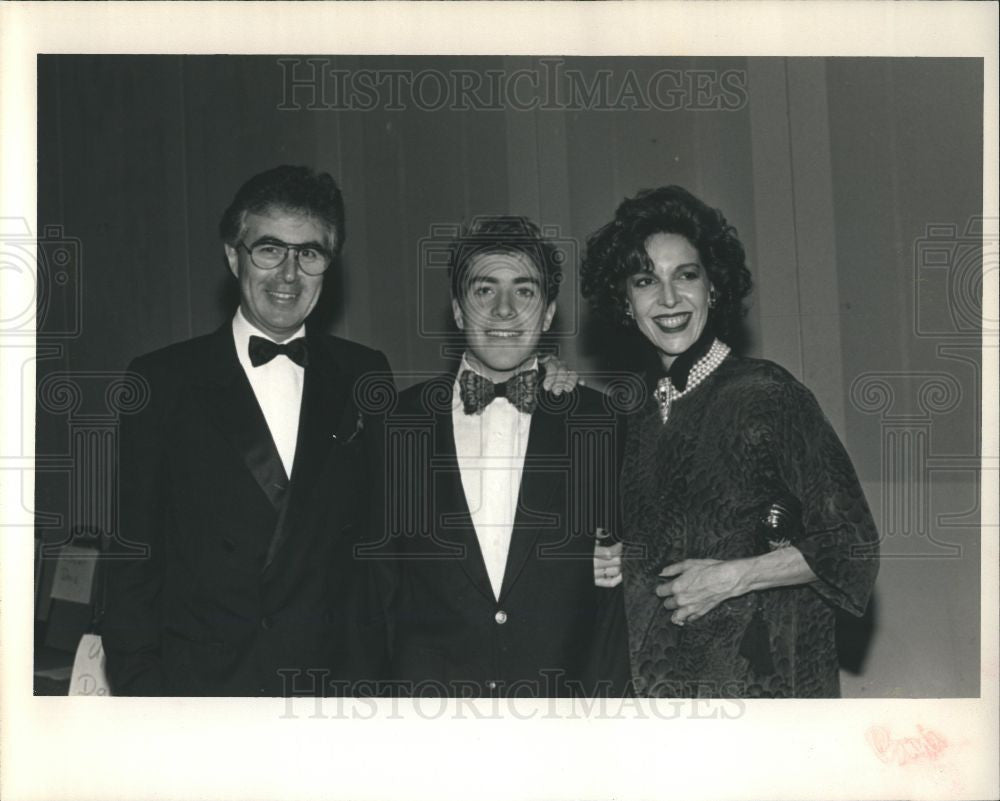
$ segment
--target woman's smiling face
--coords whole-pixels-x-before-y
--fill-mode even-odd
[[[655,233],[645,241],[646,252],[652,264],[652,270],[636,273],[626,279],[625,287],[627,300],[639,330],[655,347],[665,368],[669,369],[675,358],[683,353],[697,341],[707,324],[711,286],[706,272],[695,249],[684,236],[670,233]]]

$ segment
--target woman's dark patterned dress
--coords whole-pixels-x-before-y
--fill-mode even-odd
[[[865,610],[877,571],[878,535],[851,461],[810,391],[775,363],[729,356],[701,383],[671,405],[668,422],[662,423],[654,400],[630,419],[622,481],[626,547],[625,598],[633,679],[637,694],[658,697],[837,697],[840,693],[835,638],[835,606],[860,616]],[[752,592],[722,603],[699,620],[676,627],[654,591],[663,567],[687,558],[736,559],[760,554],[757,524],[763,510],[778,497],[790,494],[802,502],[802,529],[791,538],[819,580],[811,584]]]

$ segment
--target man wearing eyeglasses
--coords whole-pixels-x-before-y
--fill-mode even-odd
[[[355,558],[355,547],[366,537],[373,489],[382,472],[378,465],[382,427],[359,406],[355,390],[366,377],[392,381],[384,354],[349,341],[306,330],[305,321],[320,297],[325,275],[344,243],[344,213],[340,191],[331,175],[283,165],[254,177],[241,187],[219,224],[226,260],[239,285],[240,303],[231,321],[215,332],[138,358],[130,368],[148,383],[149,403],[140,413],[121,418],[120,544],[111,561],[103,637],[112,691],[124,695],[284,696],[338,693],[357,682],[377,678],[382,653],[383,633],[366,561]]]

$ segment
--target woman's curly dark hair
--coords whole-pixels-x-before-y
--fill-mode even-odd
[[[626,326],[630,322],[625,314],[625,279],[634,274],[654,269],[645,249],[645,241],[656,233],[671,233],[684,236],[696,250],[716,292],[716,302],[709,314],[709,323],[718,338],[729,340],[738,329],[745,310],[742,303],[749,293],[752,285],[750,273],[746,266],[744,248],[721,212],[711,208],[680,186],[668,186],[640,192],[633,198],[624,200],[617,208],[614,219],[589,237],[582,267],[582,292],[596,311],[611,322]]]

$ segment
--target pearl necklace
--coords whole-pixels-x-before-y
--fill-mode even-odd
[[[672,402],[688,394],[711,374],[715,371],[730,352],[731,348],[716,338],[707,353],[693,365],[689,373],[686,388],[682,391],[678,391],[673,385],[669,377],[664,377],[660,379],[654,392],[654,396],[659,404],[662,423],[667,423]]]

